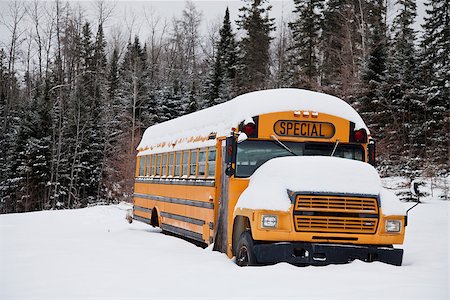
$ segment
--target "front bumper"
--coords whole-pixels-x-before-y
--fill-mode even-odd
[[[397,249],[386,247],[364,246],[353,245],[335,244],[305,243],[299,242],[282,242],[278,243],[271,243],[255,244],[253,249],[258,263],[265,264],[284,262],[301,265],[317,265],[338,264],[347,263],[356,259],[367,262],[378,261],[398,266],[402,265],[403,249]]]

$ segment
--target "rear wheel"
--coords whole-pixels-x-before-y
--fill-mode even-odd
[[[152,212],[151,213],[151,220],[150,225],[154,227],[159,227],[159,222],[158,213],[156,209],[157,208],[153,208]]]
[[[239,266],[252,266],[257,264],[255,256],[253,249],[254,242],[252,237],[250,231],[246,231],[241,234],[241,235],[238,242],[236,254],[236,264]]]

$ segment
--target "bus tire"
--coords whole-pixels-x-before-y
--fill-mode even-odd
[[[151,213],[151,220],[150,225],[154,227],[159,227],[159,219],[158,212],[156,208],[153,208],[152,212]]]
[[[254,242],[252,237],[250,231],[247,230],[242,233],[239,239],[236,251],[236,264],[239,266],[253,266],[257,264],[255,256],[253,249]]]

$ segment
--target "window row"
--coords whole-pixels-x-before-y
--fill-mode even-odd
[[[214,178],[215,174],[216,160],[216,150],[213,146],[209,148],[205,148],[188,150],[149,155],[145,156],[139,156],[138,159],[139,169],[138,176],[144,176],[174,178],[178,177],[187,178],[196,178],[200,179],[205,178]]]

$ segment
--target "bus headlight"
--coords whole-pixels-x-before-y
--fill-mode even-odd
[[[278,223],[278,217],[275,215],[262,215],[262,223],[261,223],[263,228],[276,228]]]
[[[401,231],[402,223],[402,221],[400,220],[386,220],[386,223],[385,228],[386,232],[395,232],[397,233]]]

